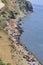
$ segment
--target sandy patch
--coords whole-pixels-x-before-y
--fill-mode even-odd
[[[0,9],[4,7],[6,5],[0,1]]]

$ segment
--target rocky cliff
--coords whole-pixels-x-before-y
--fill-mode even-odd
[[[10,18],[10,17],[13,18],[11,17],[16,18],[17,14],[18,15],[22,17],[28,13],[30,10],[32,13],[33,9],[32,5],[29,1],[23,0],[1,0],[1,1],[5,6],[0,9],[0,21],[6,20]]]
[[[21,33],[23,31],[22,28],[19,26],[20,22],[17,21],[21,20],[22,17],[24,17],[28,12],[32,12],[33,11],[32,4],[29,1],[28,2],[26,0],[0,0],[0,59],[2,59],[2,61],[0,60],[0,63],[2,63],[2,64],[0,64],[0,65],[5,65],[6,64],[6,65],[27,65],[27,62],[24,60],[24,58],[22,57],[22,51],[23,51],[23,54],[28,52],[26,51],[23,45],[19,44],[19,46],[18,46],[18,43],[20,43],[19,39],[20,39],[20,37],[22,33]],[[2,63],[2,61],[3,61],[5,64]],[[10,32],[12,32],[10,33]],[[22,50],[22,49],[24,49]],[[21,61],[19,62],[19,61]],[[13,33],[13,34],[12,33]],[[17,43],[17,44],[16,43]],[[20,47],[19,47],[20,46]],[[23,48],[22,48],[23,47]],[[24,51],[23,51],[24,50]],[[10,64],[9,64],[10,63]],[[29,64],[28,64],[29,65]]]

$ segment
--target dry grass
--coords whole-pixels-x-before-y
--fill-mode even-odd
[[[8,36],[4,31],[0,31],[0,36],[3,38],[0,38],[0,57],[3,61],[5,63],[11,63],[11,65],[15,65],[15,61],[14,63],[13,60],[11,57],[10,46],[9,48],[10,41],[8,40]]]

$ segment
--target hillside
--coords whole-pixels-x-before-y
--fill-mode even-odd
[[[11,63],[11,65],[18,65],[17,63],[18,63],[19,60],[23,59],[22,62],[20,61],[22,63],[22,65],[25,65],[25,62],[24,62],[25,60],[21,57],[21,54],[19,54],[19,49],[18,46],[16,46],[16,44],[15,44],[17,42],[17,40],[19,41],[18,38],[20,38],[20,37],[18,37],[16,35],[21,35],[21,28],[19,27],[19,23],[18,23],[21,19],[22,18],[27,15],[27,13],[32,12],[33,10],[32,4],[31,3],[26,1],[26,0],[0,0],[0,59],[2,59],[2,60],[6,65],[7,63]],[[15,38],[13,34],[13,38],[14,38],[14,43],[12,43],[12,40],[10,39],[10,34],[9,34],[10,29],[12,29],[12,28],[15,29],[16,31],[15,31],[15,34],[16,34],[15,36],[16,36],[16,39]],[[12,26],[12,22],[14,25]],[[17,27],[17,29],[14,28]],[[10,65],[10,64],[7,64]],[[15,51],[15,50],[17,50]],[[16,55],[14,56],[14,55]],[[16,22],[15,22],[16,21]],[[16,23],[16,24],[15,24]],[[19,29],[20,28],[20,29]],[[11,30],[12,31],[12,30]],[[14,30],[13,30],[14,31]],[[12,32],[11,32],[12,33]],[[17,39],[17,40],[16,40]],[[17,48],[16,48],[17,47]],[[18,49],[17,48],[18,48]],[[15,58],[14,57],[15,57]],[[23,63],[22,62],[23,62]],[[20,64],[19,65],[20,65]]]
[[[13,17],[14,18],[16,19],[19,15],[19,17],[24,17],[30,10],[32,13],[33,9],[32,4],[31,3],[26,1],[27,0],[1,0],[1,2],[0,7],[1,7],[0,12],[0,22],[3,21],[8,20],[8,19]],[[2,7],[1,6],[1,4],[3,4]]]

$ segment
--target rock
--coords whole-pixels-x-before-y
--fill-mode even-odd
[[[5,0],[1,0],[5,5],[4,9],[2,9],[6,14],[7,16],[14,15],[11,13],[17,14],[15,15],[20,15],[21,12],[24,13],[28,11],[33,11],[33,9],[32,5],[29,1],[23,0],[8,0],[10,1]]]
[[[30,10],[28,11],[33,11],[33,8],[31,2],[27,1],[26,2],[26,7],[27,11]]]

